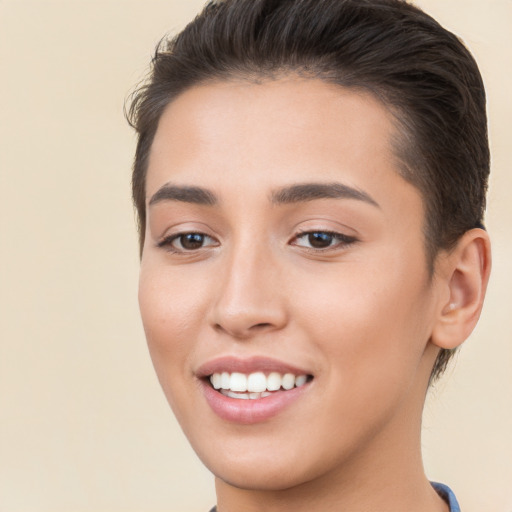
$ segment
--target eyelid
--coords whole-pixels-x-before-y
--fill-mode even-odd
[[[156,242],[156,246],[174,254],[192,254],[197,253],[205,249],[218,246],[219,244],[215,237],[199,230],[189,229],[185,229],[178,232],[166,235]],[[199,235],[213,242],[194,249],[178,248],[173,245],[174,242],[187,235],[193,235]]]
[[[290,244],[312,252],[321,252],[334,251],[346,248],[351,245],[359,241],[357,237],[328,229],[301,229],[295,234],[290,243]],[[319,233],[331,236],[339,241],[335,244],[322,248],[308,247],[294,242],[301,238],[314,234],[321,234]]]

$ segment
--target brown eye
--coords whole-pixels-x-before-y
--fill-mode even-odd
[[[203,246],[205,239],[205,235],[198,233],[186,233],[188,234],[181,235],[175,240],[179,242],[180,248],[187,250],[193,250],[201,248]]]
[[[333,234],[322,232],[313,232],[308,234],[308,241],[311,247],[316,248],[326,248],[332,245],[334,238]]]
[[[218,242],[213,238],[205,234],[198,232],[189,232],[187,233],[180,233],[166,237],[158,243],[158,247],[165,248],[168,252],[181,253],[195,251],[208,247],[218,246]]]
[[[307,249],[320,251],[330,249],[341,249],[357,241],[356,238],[339,233],[324,231],[311,231],[309,232],[304,232],[296,236],[292,243],[294,245]]]

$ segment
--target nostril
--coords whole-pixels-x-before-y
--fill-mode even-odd
[[[271,326],[271,324],[269,323],[260,323],[253,325],[251,328],[256,330],[259,329],[267,328]]]
[[[239,338],[247,338],[254,334],[268,330],[270,330],[273,328],[273,324],[270,322],[260,322],[246,327],[237,325],[224,325],[220,323],[215,323],[213,327],[218,332],[222,332],[230,334],[232,336]]]
[[[223,327],[220,324],[216,323],[215,325],[214,323],[214,329],[217,331],[224,331]]]

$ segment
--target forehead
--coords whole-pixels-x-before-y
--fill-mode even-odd
[[[258,83],[239,81],[216,82],[194,87],[184,92],[167,107],[162,116],[151,149],[146,191],[148,197],[169,180],[198,181],[211,186],[265,181],[272,186],[281,186],[290,181],[311,180],[312,174],[318,179],[332,181],[342,179],[349,185],[377,188],[384,177],[390,186],[392,181],[404,181],[398,174],[398,161],[393,152],[393,144],[397,137],[393,116],[382,103],[366,92],[350,90],[318,80],[291,77]]]

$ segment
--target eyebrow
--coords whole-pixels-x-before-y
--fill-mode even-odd
[[[275,204],[290,204],[311,201],[321,199],[352,199],[362,201],[376,207],[380,208],[379,204],[368,194],[364,191],[336,182],[331,183],[307,183],[297,184],[281,188],[271,193],[271,202]],[[167,183],[160,188],[151,198],[149,201],[150,206],[163,201],[176,201],[208,206],[214,206],[218,204],[218,199],[216,195],[210,191],[204,188],[195,186],[180,186]]]
[[[218,202],[217,197],[211,192],[204,188],[193,186],[183,186],[173,185],[168,183],[164,185],[153,195],[149,201],[150,206],[163,201],[176,201],[209,206],[215,206]]]
[[[282,188],[272,193],[271,198],[272,202],[276,204],[287,204],[311,201],[319,199],[353,199],[365,202],[376,207],[380,208],[380,206],[370,195],[363,191],[337,182],[331,183],[307,183],[294,185]]]

